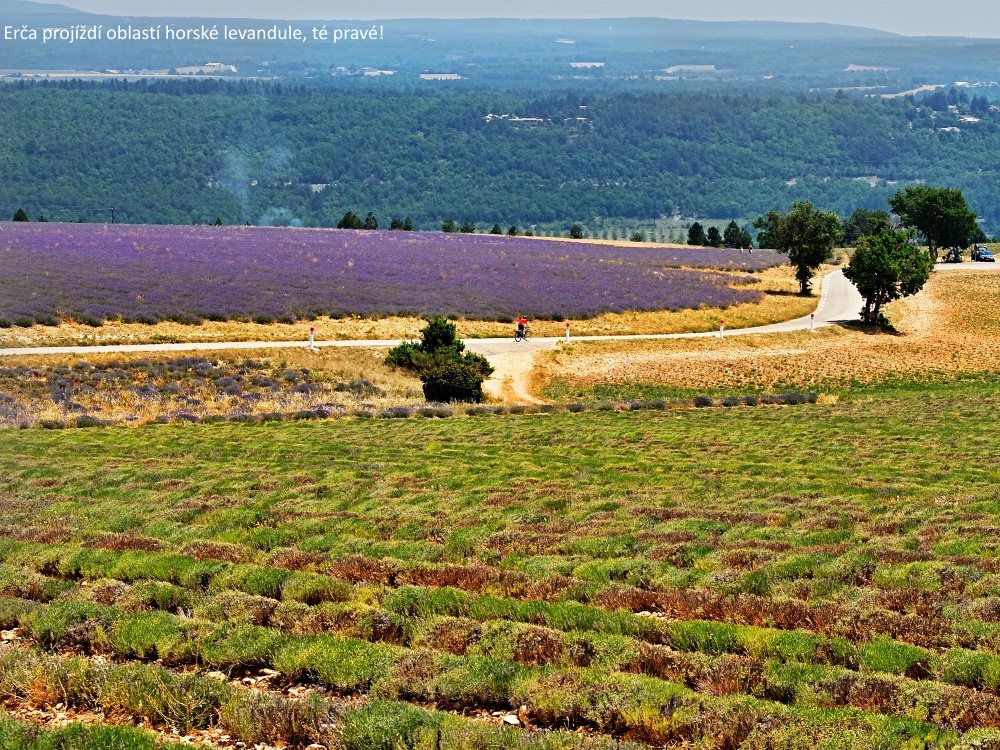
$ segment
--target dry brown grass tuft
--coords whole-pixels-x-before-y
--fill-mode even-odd
[[[229,543],[200,540],[186,545],[182,550],[183,554],[188,555],[200,560],[215,560],[237,563],[250,562],[254,557],[254,553],[245,547]]]
[[[44,544],[56,544],[68,541],[72,537],[69,529],[57,527],[47,528],[32,527],[0,526],[0,536],[21,541],[32,541]]]
[[[330,559],[326,553],[318,552],[305,552],[294,549],[283,549],[273,552],[267,559],[267,564],[273,566],[295,571],[310,570],[317,570]]]
[[[112,551],[136,551],[155,552],[163,549],[163,544],[158,539],[125,533],[108,533],[106,534],[96,535],[84,541],[83,546],[87,547],[104,549]]]
[[[353,583],[372,583],[386,585],[395,585],[399,568],[391,562],[358,555],[353,555],[336,560],[329,566],[327,573],[333,577]]]
[[[477,621],[466,618],[446,617],[434,623],[420,634],[415,645],[448,652],[453,654],[464,655],[469,648],[478,642],[482,634],[482,625]]]

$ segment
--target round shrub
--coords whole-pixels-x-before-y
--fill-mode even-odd
[[[480,367],[463,359],[455,359],[446,362],[430,370],[421,376],[425,400],[444,403],[458,401],[478,403],[484,400],[482,383],[485,378]]]

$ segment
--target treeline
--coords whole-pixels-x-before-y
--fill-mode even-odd
[[[330,93],[266,84],[173,81],[166,85],[116,83],[112,86],[19,86],[0,88],[0,128],[5,145],[0,154],[0,216],[23,206],[29,215],[64,221],[104,221],[115,205],[119,221],[153,223],[239,223],[335,226],[353,206],[381,216],[408,217],[417,229],[439,228],[444,217],[465,217],[483,226],[557,224],[590,226],[608,218],[630,223],[668,215],[743,220],[805,200],[846,217],[856,208],[882,208],[900,184],[920,182],[959,187],[992,235],[1000,226],[1000,115],[980,101],[946,92],[929,103],[911,98],[880,100],[843,96],[775,97],[701,94],[532,95],[525,93]]]

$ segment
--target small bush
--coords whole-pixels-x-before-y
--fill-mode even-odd
[[[150,660],[160,658],[169,660],[185,655],[186,630],[184,622],[179,617],[164,612],[153,611],[132,614],[120,617],[114,622],[110,632],[111,647],[118,656]]]
[[[454,412],[451,407],[442,405],[436,405],[434,406],[429,406],[418,409],[417,412],[420,416],[427,418],[447,418],[453,416]]]
[[[257,745],[261,743],[272,745],[281,744],[300,748],[317,742],[331,748],[336,745],[331,731],[339,719],[332,705],[315,695],[308,695],[298,700],[254,691],[235,691],[220,708],[220,723],[233,736],[248,745]]]
[[[274,630],[251,625],[225,625],[216,627],[199,638],[196,645],[197,653],[200,660],[216,668],[229,669],[239,667],[267,665],[271,663],[272,655],[288,642],[288,637]]]
[[[310,679],[338,691],[346,692],[367,690],[375,680],[389,673],[392,665],[401,653],[397,647],[379,643],[371,643],[323,634],[294,640],[275,651],[273,661],[274,667],[292,679]]]
[[[211,589],[215,591],[222,591],[228,589],[234,589],[247,593],[277,599],[281,597],[282,586],[293,573],[277,568],[247,564],[234,565],[227,571],[216,576],[211,583]]]
[[[704,396],[694,397],[693,402],[694,406],[699,408],[710,407],[714,405],[714,402],[712,398]]]
[[[271,617],[280,603],[274,599],[233,591],[227,591],[203,599],[194,608],[193,616],[219,622],[265,626],[270,624]]]
[[[232,691],[227,685],[192,674],[174,676],[169,671],[140,664],[134,664],[108,671],[98,700],[105,710],[124,713],[131,716],[148,718],[151,722],[163,722],[172,730],[183,733],[193,728],[205,728],[214,723],[220,707]],[[107,747],[121,747],[116,744]]]
[[[346,712],[342,721],[340,745],[344,750],[396,750],[414,747],[419,731],[431,722],[431,716],[425,710],[406,704],[378,701],[374,701],[361,708]]]
[[[288,577],[281,586],[281,598],[285,600],[296,601],[311,605],[315,605],[325,602],[339,602],[348,600],[352,594],[350,585],[330,577],[308,572],[294,572]]]
[[[468,408],[465,413],[469,416],[475,416],[492,415],[498,413],[496,407],[483,405],[476,405]]]
[[[482,402],[485,398],[482,388],[482,384],[486,377],[480,364],[462,357],[444,363],[422,374],[423,392],[426,400],[445,403],[456,401],[477,403]]]
[[[405,419],[411,417],[414,413],[412,408],[405,406],[396,406],[381,410],[378,414],[379,418],[392,419]]]
[[[79,428],[84,428],[106,426],[112,423],[107,420],[105,420],[92,415],[85,414],[76,417],[71,422],[72,426]]]
[[[422,339],[420,343],[406,342],[392,349],[385,360],[387,364],[417,372],[422,382],[425,399],[434,402],[446,403],[454,401],[478,403],[483,401],[482,383],[493,371],[487,360],[482,356],[465,352],[463,342],[457,338],[455,325],[439,315],[427,320],[427,326],[421,331]]]
[[[886,638],[878,638],[862,645],[858,648],[860,663],[863,669],[878,672],[885,672],[898,675],[906,675],[926,672],[931,656],[929,652],[921,648]]]

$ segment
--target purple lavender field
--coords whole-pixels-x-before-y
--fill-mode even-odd
[[[611,312],[726,306],[760,299],[758,291],[730,288],[730,284],[748,280],[746,273],[781,264],[785,258],[768,250],[742,255],[738,250],[620,247],[485,235],[278,228],[128,225],[0,223],[0,326],[52,323],[68,318],[97,325],[110,318],[137,322],[221,320],[289,321],[320,316],[449,315],[473,319],[506,320],[521,312],[538,319],[584,318]]]

